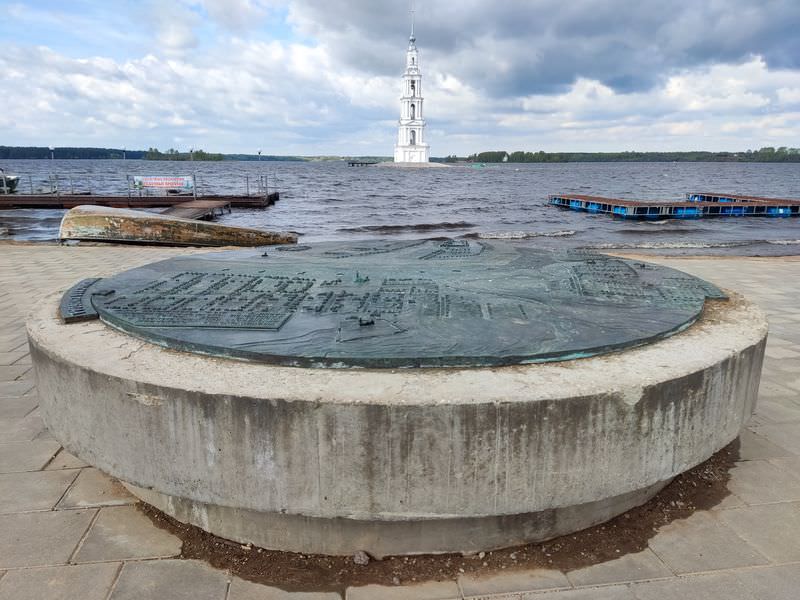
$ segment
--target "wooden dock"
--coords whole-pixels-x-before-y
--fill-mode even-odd
[[[194,202],[221,202],[226,203],[235,208],[265,208],[272,205],[280,199],[279,192],[273,192],[266,195],[205,195],[197,198],[187,195],[144,196],[100,195],[92,195],[46,194],[40,195],[18,194],[0,194],[0,210],[7,209],[33,208],[44,209],[68,209],[83,205],[103,206],[115,208],[172,208]]]
[[[687,201],[648,201],[628,200],[582,195],[551,195],[547,204],[561,208],[597,214],[604,214],[625,219],[694,219],[710,217],[789,217],[800,216],[800,200],[790,200],[743,196],[728,196],[716,194],[687,194]]]
[[[161,215],[177,217],[196,220],[212,220],[217,216],[221,216],[226,212],[231,213],[231,202],[222,200],[193,200],[176,205],[161,212]]]

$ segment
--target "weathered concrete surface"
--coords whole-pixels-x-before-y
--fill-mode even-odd
[[[36,309],[27,325],[43,417],[55,437],[77,457],[134,485],[178,500],[148,496],[156,505],[208,528],[239,513],[243,522],[225,531],[254,527],[252,512],[268,513],[264,529],[272,547],[302,551],[348,553],[361,548],[376,554],[476,550],[551,537],[588,526],[644,501],[673,476],[701,462],[738,436],[754,409],[767,330],[765,317],[756,307],[735,294],[729,303],[712,303],[699,323],[681,334],[640,349],[576,361],[490,369],[324,370],[266,366],[167,351],[120,334],[97,322],[63,325],[57,318],[58,296],[51,296]],[[419,535],[389,537],[402,526]],[[464,524],[479,523],[478,532]]]
[[[516,515],[410,520],[358,520],[346,518],[318,518],[205,504],[184,498],[170,496],[128,484],[129,490],[144,501],[181,521],[193,524],[222,537],[262,547],[328,554],[350,554],[359,549],[367,550],[373,557],[419,552],[423,543],[427,553],[454,551],[475,551],[519,545],[533,539],[549,539],[565,533],[577,531],[607,520],[645,502],[663,488],[666,482],[597,502]]]

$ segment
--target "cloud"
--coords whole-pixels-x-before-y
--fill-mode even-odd
[[[200,0],[199,4],[204,8],[212,19],[229,29],[239,31],[258,26],[263,19],[268,15],[269,8],[276,3],[263,0]]]
[[[658,84],[660,78],[676,69],[699,67],[720,62],[737,63],[759,54],[771,68],[800,68],[800,4],[794,0],[771,0],[755,3],[750,0],[699,0],[695,2],[652,0],[525,0],[489,3],[477,0],[463,0],[456,11],[446,0],[435,0],[418,7],[417,35],[426,57],[441,71],[470,81],[485,94],[497,96],[560,92],[579,78],[594,79],[620,92],[643,90]],[[349,65],[386,74],[388,70],[383,51],[378,58],[373,50],[386,47],[388,39],[396,46],[409,18],[403,3],[379,6],[370,0],[292,0],[289,14],[296,28],[329,46],[336,57]]]
[[[418,6],[417,33],[424,79],[425,106],[433,155],[473,152],[490,148],[568,150],[699,148],[736,150],[764,145],[796,145],[800,135],[800,46],[796,34],[800,3],[783,1],[699,0],[695,2],[592,0],[487,3],[463,0],[456,11],[445,0],[432,0]],[[111,145],[134,147],[187,145],[228,152],[263,150],[277,154],[391,153],[399,108],[398,97],[410,16],[404,3],[377,4],[363,0],[179,0],[144,3],[131,10],[130,42],[124,55],[49,46],[50,37],[31,30],[5,43],[0,59],[0,140],[12,144]],[[76,0],[80,15],[70,22],[99,24],[110,16],[89,11],[89,0]],[[35,23],[33,10],[18,2],[5,26],[13,32],[15,22]],[[56,20],[71,15],[44,11]]]

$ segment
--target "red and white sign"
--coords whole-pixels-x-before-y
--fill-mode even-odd
[[[148,188],[171,189],[192,189],[194,186],[194,178],[190,176],[133,176],[133,187],[137,189]]]

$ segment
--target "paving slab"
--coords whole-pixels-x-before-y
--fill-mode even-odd
[[[765,352],[765,356],[769,359],[796,359],[800,358],[800,352],[798,352],[785,346],[767,345]]]
[[[94,468],[86,468],[81,471],[74,484],[60,502],[58,508],[73,508],[133,504],[138,501],[116,480]]]
[[[38,399],[34,396],[29,396],[25,397],[0,399],[0,419],[22,419],[34,410],[38,404]]]
[[[0,600],[105,600],[120,568],[121,563],[106,563],[102,564],[61,566],[16,570],[8,573],[6,577],[0,579]]]
[[[800,503],[781,503],[733,509],[720,513],[720,518],[742,538],[773,562],[781,562],[800,561]],[[800,588],[797,595],[800,597]]]
[[[180,554],[182,543],[179,538],[153,525],[151,521],[134,506],[103,507],[73,560],[75,562],[87,562],[111,560],[175,557]]]
[[[796,423],[782,423],[769,425],[765,425],[754,428],[756,433],[768,439],[774,443],[790,451],[795,455],[800,455],[800,420]]]
[[[800,457],[789,457],[785,458],[770,459],[769,462],[776,466],[779,469],[790,473],[796,477],[800,478]]]
[[[465,597],[476,596],[483,596],[493,594],[508,593],[563,588],[570,588],[571,584],[562,572],[554,569],[530,569],[491,574],[483,576],[479,575],[462,575],[457,579],[462,593]]]
[[[7,473],[41,470],[56,454],[61,446],[57,442],[45,441],[35,441],[33,442],[19,442],[4,444],[0,442],[0,474]]]
[[[798,396],[798,391],[788,387],[770,379],[763,379],[760,384],[759,389],[759,399],[796,399]]]
[[[12,382],[0,382],[0,398],[10,398],[23,396],[28,392],[33,389],[34,386],[32,382],[28,381],[16,381]]]
[[[758,403],[755,415],[754,416],[758,422],[765,422],[762,424],[800,423],[800,410],[796,407],[794,402],[765,399],[760,397]]]
[[[732,573],[723,573],[721,574],[698,575],[668,580],[634,584],[630,587],[636,600],[761,600],[752,595],[751,590]]]
[[[739,437],[740,444],[739,455],[740,460],[744,461],[786,457],[794,455],[790,452],[764,437],[746,428]]]
[[[628,586],[618,585],[613,586],[593,587],[555,592],[522,594],[519,600],[636,600]],[[486,600],[495,600],[494,598],[488,599]]]
[[[29,356],[29,354],[22,352],[0,352],[0,366],[9,366],[13,364],[26,356]]]
[[[65,470],[61,471],[42,471],[0,474],[0,514],[5,514],[52,509],[78,475],[78,470]]]
[[[68,511],[54,511],[5,515],[0,515],[0,569],[18,567],[27,567],[63,564],[68,561],[88,527],[96,512],[95,510],[72,510]]]
[[[698,572],[763,564],[767,564],[768,560],[754,548],[750,546],[731,529],[716,517],[723,511],[715,512],[698,512],[685,519],[675,521],[663,527],[649,543],[650,549],[674,572],[678,574]]]
[[[338,593],[334,592],[288,592],[275,587],[268,586],[257,584],[237,578],[233,578],[230,587],[227,600],[342,600],[342,596]]]
[[[649,548],[641,552],[629,554],[620,558],[580,569],[568,572],[567,577],[572,584],[577,587],[582,586],[626,582],[672,577],[673,573]]]
[[[736,572],[736,576],[751,593],[756,600],[794,600],[800,597],[800,564],[795,564],[779,566],[741,570]]]
[[[47,465],[46,470],[54,470],[80,468],[87,467],[88,465],[62,448],[61,450],[51,462]]]
[[[11,442],[25,442],[34,440],[45,428],[41,418],[35,415],[29,415],[23,418],[0,418],[0,438],[4,443]]]
[[[346,588],[346,600],[406,600],[412,598],[416,600],[453,600],[461,598],[457,583],[450,581],[430,582],[410,585],[394,586],[370,585]]]
[[[13,366],[0,366],[0,381],[8,382],[17,380],[24,375],[27,371],[31,370],[31,366],[27,365],[21,365],[17,366],[11,365]]]
[[[228,584],[227,576],[222,572],[214,569],[199,561],[193,560],[156,560],[152,561],[130,562],[124,564],[118,580],[109,600],[225,600]]]
[[[779,502],[800,501],[800,479],[790,472],[780,469],[770,462],[764,460],[739,462],[730,471],[731,477],[727,488],[748,504],[757,504]]]

